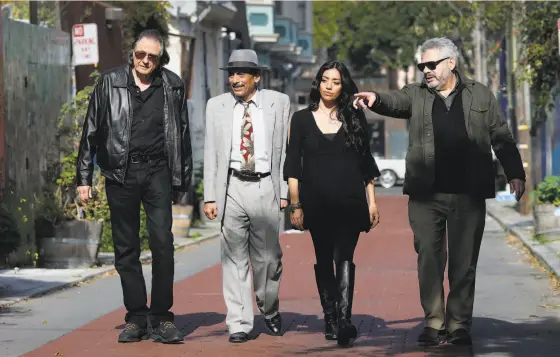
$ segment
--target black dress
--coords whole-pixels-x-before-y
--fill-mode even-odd
[[[284,179],[295,178],[300,181],[300,200],[302,204],[304,215],[304,228],[312,230],[316,227],[322,229],[344,230],[351,232],[368,232],[370,228],[369,211],[365,186],[367,181],[380,175],[378,168],[369,148],[369,137],[365,137],[366,149],[363,157],[352,147],[346,147],[346,135],[342,127],[335,135],[323,134],[317,125],[312,112],[308,109],[303,109],[293,114],[290,127],[290,137],[284,167]]]

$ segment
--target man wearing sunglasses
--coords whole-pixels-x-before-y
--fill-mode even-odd
[[[418,339],[420,345],[436,345],[444,340],[454,344],[472,345],[470,330],[472,321],[476,267],[485,224],[486,207],[484,199],[495,197],[495,191],[492,148],[502,165],[512,190],[518,201],[524,193],[525,173],[518,149],[493,93],[484,85],[462,76],[457,69],[458,49],[448,38],[436,38],[426,41],[421,48],[422,61],[417,68],[425,75],[422,82],[407,85],[399,91],[387,93],[362,92],[355,95],[354,108],[368,108],[382,115],[409,120],[409,145],[406,160],[406,177],[402,193],[409,195],[409,222],[414,235],[414,246],[418,256],[418,272],[421,304],[425,314],[425,327]],[[443,284],[447,255],[449,259],[448,275],[450,291],[445,305]]]
[[[107,199],[110,209],[112,233],[115,255],[115,266],[120,276],[126,313],[125,318],[126,326],[119,336],[118,342],[136,342],[148,338],[148,319],[151,326],[151,337],[156,341],[166,343],[177,343],[183,341],[183,336],[173,323],[174,315],[170,310],[173,304],[174,252],[172,225],[172,202],[178,202],[189,188],[192,170],[192,157],[184,85],[180,77],[163,67],[169,62],[163,39],[157,30],[145,30],[136,38],[130,51],[128,64],[108,71],[101,75],[92,94],[84,122],[77,163],[77,180],[79,197],[83,202],[92,199],[91,193],[94,159],[105,178]],[[141,252],[139,236],[141,203],[146,211],[150,247],[152,254],[152,284],[151,305],[147,308],[147,293],[139,257]]]

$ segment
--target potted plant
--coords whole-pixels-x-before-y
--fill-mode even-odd
[[[75,154],[64,156],[61,165],[52,164],[49,171],[52,175],[54,171],[58,174],[54,180],[51,175],[47,174],[46,184],[41,195],[36,198],[37,215],[35,221],[35,227],[39,266],[47,268],[75,268],[90,267],[96,264],[99,251],[101,245],[104,226],[104,208],[100,198],[104,193],[104,183],[98,171],[94,176],[92,191],[93,199],[85,204],[78,203],[75,186],[73,182],[75,174],[69,170],[75,171],[73,161]]]
[[[532,193],[532,197],[534,205],[533,212],[535,223],[535,234],[538,236],[543,236],[550,239],[560,238],[560,176],[549,176],[544,179],[536,188]]]
[[[92,191],[93,199],[85,204],[78,202],[76,186],[76,171],[75,167],[82,125],[94,86],[88,86],[79,91],[73,99],[62,107],[58,122],[58,135],[60,146],[54,149],[61,154],[62,160],[50,163],[46,173],[44,189],[41,195],[36,198],[37,211],[35,222],[36,241],[39,254],[39,266],[54,268],[66,268],[87,267],[95,264],[102,241],[105,219],[108,215],[108,208],[104,199],[104,180],[97,169],[94,173]],[[95,83],[98,73],[94,72],[92,76]]]

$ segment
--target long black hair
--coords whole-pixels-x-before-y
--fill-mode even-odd
[[[314,111],[318,108],[321,97],[319,88],[325,71],[331,69],[336,69],[340,74],[342,90],[336,101],[336,110],[337,116],[341,122],[344,131],[346,135],[346,145],[355,149],[361,154],[365,154],[366,145],[369,145],[367,134],[367,122],[364,114],[362,110],[358,110],[353,107],[354,94],[359,91],[347,68],[342,62],[336,61],[329,61],[322,65],[317,73],[311,89],[309,110]]]

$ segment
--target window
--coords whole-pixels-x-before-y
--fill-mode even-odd
[[[264,13],[251,13],[249,17],[249,21],[251,25],[258,26],[266,26],[268,23],[268,16]]]
[[[303,50],[307,50],[309,46],[307,40],[303,39],[299,39],[301,40],[298,40],[298,46],[302,48]]]
[[[275,33],[276,33],[282,38],[286,37],[286,28],[283,26],[275,26],[274,29]]]

